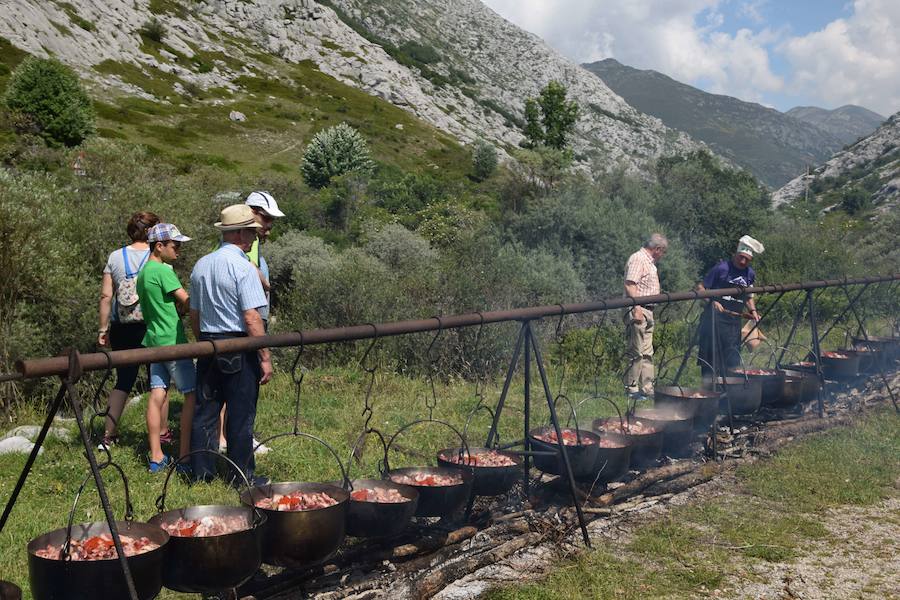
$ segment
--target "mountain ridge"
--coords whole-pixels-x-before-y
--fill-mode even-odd
[[[214,101],[228,105],[231,94],[246,87],[242,82],[249,78],[279,79],[282,75],[270,64],[274,59],[294,65],[307,63],[336,80],[387,101],[466,144],[483,137],[508,154],[525,139],[518,126],[524,114],[523,102],[551,79],[560,79],[583,109],[572,140],[578,161],[608,169],[621,165],[631,172],[639,172],[656,158],[701,148],[702,144],[631,107],[603,83],[550,48],[537,37],[514,26],[476,0],[462,0],[449,4],[426,0],[387,2],[336,0],[317,2],[310,0],[207,0],[186,6],[171,0],[73,0],[69,2],[22,0],[0,15],[0,35],[16,46],[38,56],[52,55],[77,68],[99,88],[98,94],[125,93],[151,101],[179,105],[192,88],[219,96]],[[160,20],[167,32],[163,44],[154,44],[138,32],[151,19]],[[418,43],[423,52],[437,48],[437,60],[404,60],[396,48],[410,48],[409,43]],[[366,30],[390,41],[394,46],[372,42]],[[348,15],[363,27],[353,27],[345,21]],[[394,17],[394,25],[388,24],[385,15]],[[479,39],[484,49],[470,43]],[[505,58],[516,59],[504,67]]]
[[[886,117],[860,106],[847,104],[831,110],[813,106],[800,106],[794,107],[784,113],[789,116],[802,121],[810,123],[821,129],[830,133],[846,145],[851,144],[869,135],[885,121]]]
[[[844,144],[829,132],[787,116],[777,110],[723,95],[707,93],[653,70],[640,70],[620,63],[613,58],[582,65],[603,80],[613,90],[639,110],[657,117],[670,126],[688,133],[694,138],[706,143],[717,152],[750,171],[767,184],[776,188],[793,178],[808,166],[826,160]]]

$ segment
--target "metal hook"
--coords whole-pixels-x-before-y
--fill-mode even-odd
[[[370,366],[366,364],[371,351],[377,345],[379,333],[377,326],[371,323],[367,323],[373,328],[373,336],[372,340],[365,351],[359,363],[361,368],[370,376],[364,401],[364,408],[360,416],[365,416],[364,431],[368,431],[370,427],[370,422],[373,415],[373,411],[370,403],[371,395],[376,377],[377,363]]]
[[[440,316],[434,316],[438,323],[438,328],[428,347],[426,354],[429,361],[429,370],[428,377],[431,390],[431,399],[425,394],[425,404],[428,411],[428,419],[433,420],[433,411],[437,404],[435,383],[434,382],[435,361],[432,354],[433,349],[437,341],[443,333],[443,322]]]

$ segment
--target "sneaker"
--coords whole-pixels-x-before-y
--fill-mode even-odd
[[[649,399],[648,395],[647,395],[642,392],[627,392],[628,400],[644,401]]]
[[[176,464],[175,469],[176,473],[183,475],[190,476],[192,475],[192,468],[190,464],[185,462],[181,462]]]
[[[249,480],[252,487],[259,487],[269,485],[271,481],[269,478],[262,476],[254,476]]]
[[[158,473],[163,471],[168,468],[172,461],[170,456],[164,454],[162,459],[159,461],[149,461],[149,473]]]
[[[104,450],[104,447],[111,448],[117,445],[118,441],[118,435],[107,436],[109,435],[104,435],[101,442],[97,446],[97,450]]]
[[[264,445],[259,443],[259,441],[255,438],[253,438],[253,446],[255,455],[262,455],[267,454],[270,450],[270,448]]]
[[[161,444],[168,444],[173,442],[174,437],[171,429],[167,429],[166,433],[161,433],[159,437]]]

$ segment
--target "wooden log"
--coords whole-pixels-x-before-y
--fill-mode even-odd
[[[686,461],[650,470],[632,481],[598,497],[593,499],[591,503],[596,507],[608,506],[626,498],[636,495],[648,487],[661,481],[678,477],[687,473],[703,465],[690,461]]]
[[[517,552],[538,542],[541,538],[540,534],[532,533],[514,538],[490,550],[456,560],[446,562],[417,580],[413,586],[411,597],[417,600],[424,600],[433,596],[454,581],[477,570],[500,561]]]

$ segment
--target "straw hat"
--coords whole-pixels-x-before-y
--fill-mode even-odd
[[[214,226],[221,231],[230,231],[242,229],[257,229],[263,227],[256,220],[251,207],[244,204],[237,204],[225,207],[220,214],[220,221],[215,223]]]

